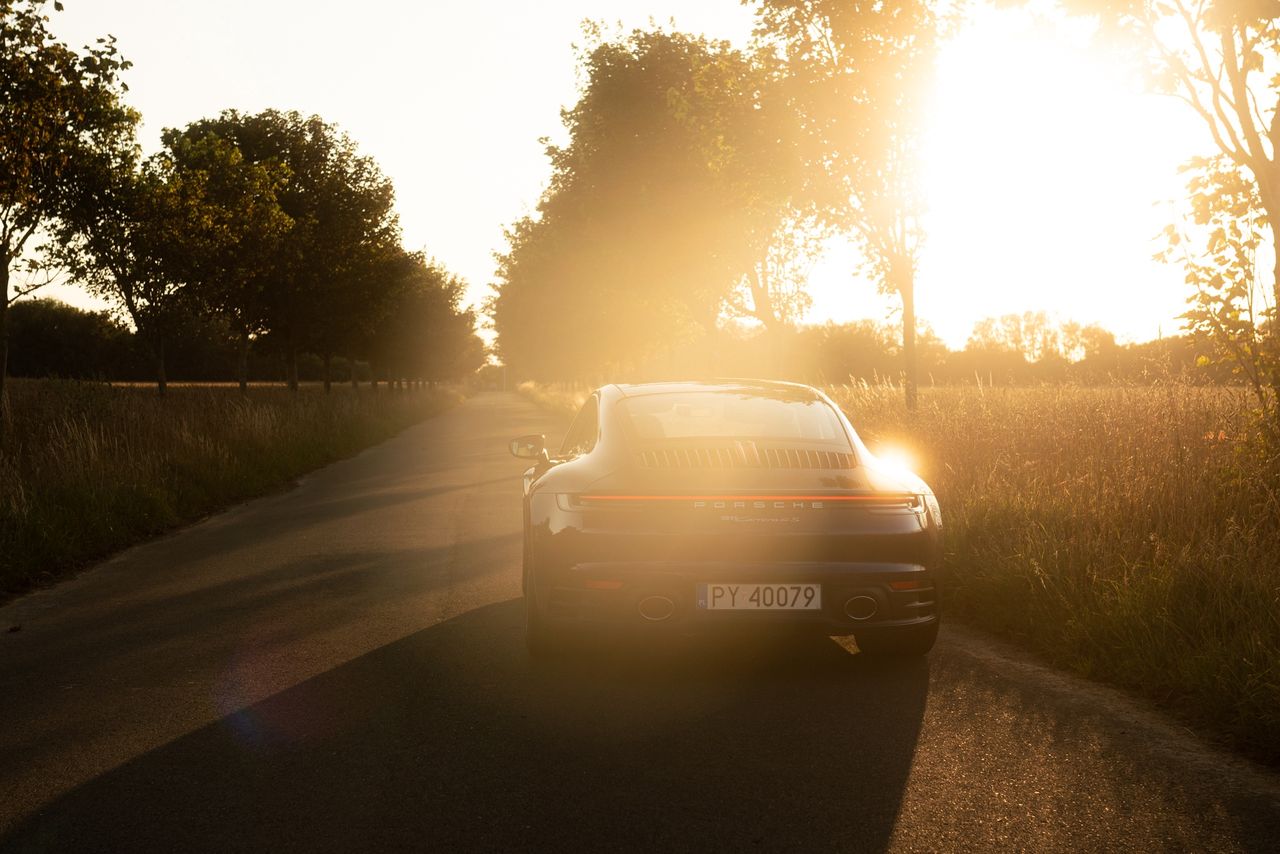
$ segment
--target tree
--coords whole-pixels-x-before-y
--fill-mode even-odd
[[[209,135],[232,142],[246,162],[270,169],[285,168],[288,180],[275,191],[279,206],[293,224],[283,236],[261,296],[266,325],[282,344],[288,361],[290,389],[298,389],[297,356],[303,347],[325,348],[333,345],[323,340],[325,322],[352,308],[340,298],[348,294],[347,268],[359,263],[366,247],[397,245],[400,239],[392,185],[371,158],[360,156],[352,139],[318,117],[271,110],[249,116],[233,110],[193,124],[184,133],[194,137]],[[356,309],[376,310],[373,305],[359,304]],[[353,323],[357,319],[348,313],[342,322]]]
[[[129,363],[131,336],[129,330],[105,312],[88,312],[51,299],[29,299],[15,304],[10,311],[10,336],[15,345],[10,361],[10,370],[15,377],[115,378]]]
[[[1202,366],[1218,362],[1249,386],[1269,423],[1280,424],[1280,405],[1274,392],[1280,384],[1280,338],[1273,330],[1275,306],[1266,306],[1265,288],[1260,288],[1255,260],[1259,248],[1266,239],[1267,217],[1263,212],[1258,184],[1228,157],[1196,158],[1185,167],[1188,177],[1188,226],[1171,225],[1164,231],[1165,246],[1155,257],[1168,262],[1179,261],[1185,271],[1185,281],[1193,290],[1190,307],[1183,317],[1193,333],[1213,342],[1217,358],[1201,355]]]
[[[185,177],[187,185],[198,183],[199,195],[187,201],[199,209],[191,228],[167,246],[183,268],[182,278],[195,288],[200,305],[223,316],[239,339],[237,375],[242,395],[247,393],[248,353],[252,337],[266,332],[265,290],[280,264],[280,253],[294,221],[282,210],[277,196],[288,185],[289,167],[277,162],[256,163],[248,161],[233,143],[212,133],[190,128],[185,131],[169,129],[163,133],[166,166],[173,175]]]
[[[77,188],[58,229],[59,241],[52,254],[89,290],[120,305],[152,353],[158,392],[163,396],[167,389],[166,349],[173,325],[191,310],[191,296],[186,288],[186,258],[178,248],[186,244],[200,213],[193,209],[199,195],[198,182],[180,182],[165,172],[164,161],[153,158],[139,163],[133,151],[114,162],[94,171]]]
[[[53,253],[89,290],[120,304],[153,354],[158,393],[166,394],[168,378],[166,351],[176,327],[189,318],[225,304],[259,275],[267,259],[254,249],[273,243],[286,222],[273,201],[274,176],[245,163],[234,148],[213,136],[192,139],[167,130],[164,150],[140,163],[132,150],[92,171],[84,169],[57,230],[58,244]],[[241,388],[245,388],[244,351],[241,347]]]
[[[907,408],[915,408],[918,378],[916,346],[915,277],[923,237],[918,155],[923,120],[923,94],[932,74],[939,24],[933,5],[923,0],[892,2],[857,0],[750,0],[757,10],[757,38],[785,57],[784,92],[802,122],[802,149],[808,169],[808,205],[814,216],[837,230],[854,233],[861,247],[867,267],[884,291],[898,294],[902,301],[903,353]]]
[[[386,315],[380,319],[370,354],[387,373],[389,379],[434,382],[456,379],[474,372],[485,362],[484,346],[475,332],[475,315],[460,308],[466,283],[420,253],[402,253],[395,268],[393,289],[384,304]]]
[[[11,273],[34,236],[57,220],[66,208],[68,194],[84,171],[96,169],[98,160],[117,158],[120,150],[130,148],[138,116],[120,101],[126,88],[119,75],[130,66],[118,53],[113,37],[101,38],[97,45],[79,54],[54,39],[49,30],[44,0],[0,0],[0,149],[0,296],[0,430],[7,412],[4,393],[8,349],[7,316],[10,304],[35,289],[33,285],[10,292]],[[54,2],[54,11],[61,11],[62,3]]]
[[[1159,90],[1182,101],[1203,121],[1221,159],[1192,161],[1189,170],[1217,183],[1234,204],[1241,199],[1240,179],[1253,184],[1253,209],[1239,207],[1238,214],[1257,218],[1241,226],[1239,233],[1265,228],[1269,232],[1273,249],[1280,250],[1280,81],[1275,66],[1280,59],[1280,7],[1276,3],[1241,0],[1063,0],[1069,11],[1098,17],[1106,27],[1127,37],[1139,50]],[[1195,287],[1191,323],[1204,331],[1215,328],[1205,310],[1227,324],[1213,333],[1229,353],[1246,356],[1242,328],[1228,334],[1233,321],[1220,309],[1238,300],[1242,271],[1235,265],[1209,271],[1204,265],[1222,257],[1223,236],[1212,234],[1204,253],[1173,254],[1188,260],[1188,280]],[[1191,188],[1193,217],[1225,227],[1230,205],[1207,211],[1194,184]],[[1268,289],[1271,307],[1280,306],[1280,251],[1276,252]],[[1275,346],[1277,319],[1273,315],[1259,319],[1255,332]],[[1274,371],[1256,375],[1265,399],[1273,399],[1277,389]]]
[[[736,314],[757,320],[768,330],[793,327],[813,303],[806,289],[809,274],[818,256],[823,235],[814,224],[797,214],[792,214],[780,222],[771,238],[765,242],[738,289],[729,296],[729,307]]]
[[[547,147],[553,175],[535,215],[518,221],[507,233],[508,249],[499,256],[498,293],[492,308],[502,358],[530,376],[579,378],[604,372],[606,366],[634,365],[656,352],[715,331],[731,295],[765,256],[788,211],[795,173],[787,113],[768,97],[766,60],[721,43],[679,33],[638,31],[607,42],[589,28],[590,45],[581,58],[584,82],[577,104],[561,113],[569,141]],[[769,318],[775,313],[762,302],[754,309]]]

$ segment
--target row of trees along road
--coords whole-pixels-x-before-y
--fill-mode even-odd
[[[165,348],[175,331],[194,316],[219,316],[240,340],[239,382],[247,388],[246,359],[253,341],[266,340],[286,353],[290,388],[297,389],[297,357],[301,351],[317,353],[327,366],[334,356],[369,361],[389,378],[447,380],[477,368],[485,359],[471,313],[460,309],[464,283],[422,256],[403,250],[391,183],[342,131],[317,117],[272,110],[249,116],[233,110],[162,134],[162,150],[144,158],[134,138],[139,116],[125,105],[121,75],[128,67],[109,38],[78,55],[51,37],[42,1],[0,0],[3,25],[3,175],[0,180],[0,240],[5,280],[5,307],[42,283],[31,263],[27,286],[11,292],[7,284],[11,268],[37,233],[50,237],[39,256],[49,268],[68,270],[92,291],[120,306],[154,355],[158,390],[166,390]]]
[[[937,21],[926,3],[869,4],[818,0],[757,0],[758,42],[751,51],[680,33],[638,31],[610,41],[590,26],[581,60],[585,81],[578,103],[563,114],[568,143],[547,146],[553,177],[535,212],[508,231],[508,250],[499,257],[498,291],[490,305],[502,357],[523,374],[546,379],[600,374],[602,365],[635,366],[654,353],[712,334],[724,315],[751,316],[769,328],[789,326],[808,304],[802,283],[819,240],[838,231],[857,237],[869,271],[884,289],[902,296],[907,401],[914,405],[916,386],[914,276],[921,237],[915,163],[920,121],[918,93],[931,76]]]

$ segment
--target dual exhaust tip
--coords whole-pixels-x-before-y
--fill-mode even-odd
[[[861,622],[872,618],[878,611],[878,603],[876,599],[867,595],[857,595],[848,599],[844,604],[844,613],[852,620]]]
[[[663,622],[669,619],[674,615],[676,608],[674,600],[669,597],[660,595],[652,595],[642,598],[637,605],[637,610],[642,618],[650,622]]]
[[[641,617],[649,622],[663,622],[670,619],[676,612],[676,603],[670,597],[659,595],[650,595],[641,599],[636,606]],[[872,618],[877,614],[879,606],[876,598],[866,595],[857,595],[848,599],[844,604],[844,613],[852,620],[861,622]]]

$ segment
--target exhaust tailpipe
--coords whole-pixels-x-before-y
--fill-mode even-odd
[[[844,612],[851,619],[857,621],[864,621],[874,616],[878,610],[878,603],[873,597],[865,595],[856,595],[847,600],[844,605]]]
[[[650,622],[663,622],[672,617],[676,608],[675,603],[671,598],[660,595],[649,595],[638,602],[637,609],[642,618]]]

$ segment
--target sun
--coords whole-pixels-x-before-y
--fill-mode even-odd
[[[1010,9],[976,8],[942,50],[923,145],[922,178],[928,207],[927,238],[916,282],[918,313],[951,347],[962,347],[975,321],[990,316],[1044,309],[1065,319],[1099,323],[1132,341],[1175,332],[1187,298],[1180,271],[1153,261],[1154,239],[1173,214],[1172,202],[1183,190],[1177,167],[1192,156],[1210,151],[1207,136],[1187,109],[1172,99],[1150,93],[1135,67],[1093,37],[1091,23],[1033,7]],[[839,320],[855,316],[884,316],[886,304],[869,284],[850,285],[847,256],[822,263],[814,271],[815,312]]]
[[[1186,109],[1172,99],[1150,93],[1140,73],[1118,50],[1094,39],[1090,22],[1025,9],[981,9],[942,53],[925,150],[924,176],[929,206],[929,240],[921,285],[921,305],[931,296],[935,305],[970,306],[990,315],[1042,308],[1083,321],[1094,321],[1132,336],[1154,337],[1156,325],[1181,312],[1185,296],[1179,272],[1152,262],[1152,240],[1172,215],[1168,203],[1183,190],[1176,168],[1189,157],[1205,151],[1203,135]]]

